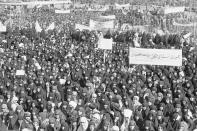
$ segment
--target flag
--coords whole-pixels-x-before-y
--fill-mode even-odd
[[[38,21],[36,21],[35,26],[36,32],[41,32],[42,30],[42,29],[39,24]]]
[[[53,24],[52,22],[50,26],[49,24],[49,27],[45,30],[47,31],[55,29],[55,23],[53,21]]]

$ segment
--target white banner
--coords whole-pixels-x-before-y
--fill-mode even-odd
[[[1,2],[0,5],[43,5],[58,4],[69,4],[73,3],[69,0],[66,0],[62,1],[39,1],[25,2]]]
[[[113,29],[114,27],[114,21],[113,20],[109,21],[103,22],[98,21],[90,20],[89,26],[91,26],[89,27],[95,30],[108,29]]]
[[[80,9],[78,8],[84,8],[88,6],[87,4],[83,4],[75,3],[74,6],[74,8]]]
[[[129,24],[126,23],[122,25],[121,28],[122,31],[134,30],[138,30],[142,32],[147,31],[148,31],[149,25],[143,25],[133,26]]]
[[[164,14],[175,13],[184,12],[185,11],[185,7],[167,7],[165,8],[164,9]]]
[[[88,11],[94,11],[103,12],[108,10],[109,8],[109,6],[105,5],[107,6],[103,6],[97,5],[98,6],[90,7],[89,6]]]
[[[107,39],[101,38],[100,40],[99,38],[98,44],[98,48],[101,49],[112,50],[112,47],[113,39]]]
[[[125,9],[130,7],[130,4],[128,4],[130,3],[121,5],[116,3],[115,4],[116,9],[120,9],[125,8]]]
[[[152,65],[158,65],[175,66],[182,66],[182,50],[174,49],[152,49],[134,48],[130,48],[129,53],[129,63],[131,64],[135,64]]]
[[[60,14],[69,14],[70,12],[70,10],[55,10],[55,13]]]
[[[0,23],[0,32],[6,32],[6,25],[5,27],[1,21]]]
[[[173,23],[174,26],[178,26],[187,27],[196,26],[197,25],[196,21],[195,23],[184,24],[181,24],[174,22]]]
[[[108,19],[112,20],[116,19],[115,15],[111,15],[107,16],[101,16],[98,18],[104,19]]]
[[[91,28],[87,26],[79,24],[76,24],[75,27],[75,29],[79,29],[80,31],[85,30],[91,30]]]

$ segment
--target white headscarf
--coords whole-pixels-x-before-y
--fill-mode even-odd
[[[89,124],[88,121],[86,117],[81,117],[79,121],[84,123],[82,124],[84,125],[80,125],[81,128],[84,128],[82,129],[86,131],[88,127]],[[80,130],[80,128],[77,129]]]

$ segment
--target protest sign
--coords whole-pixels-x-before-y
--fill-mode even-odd
[[[70,10],[55,10],[55,13],[60,14],[69,14],[70,12]]]
[[[23,70],[17,70],[16,72],[16,76],[21,76],[25,75],[25,71]]]
[[[164,14],[175,13],[184,12],[185,11],[185,7],[167,7],[163,9]]]
[[[75,27],[75,29],[79,29],[80,31],[85,30],[91,30],[91,28],[87,26],[79,24],[76,24]]]
[[[182,50],[174,49],[152,49],[134,48],[130,48],[129,53],[129,63],[132,64],[152,65],[158,65],[175,66],[182,66]]]
[[[21,44],[20,42],[19,47],[24,48],[24,44],[22,42]]]
[[[139,31],[143,32],[148,31],[149,25],[139,25],[133,26],[127,23],[125,23],[121,26],[121,30],[124,31],[132,30]]]
[[[112,47],[113,39],[107,39],[101,38],[100,40],[99,38],[98,44],[98,48],[102,49],[111,50],[112,50]]]
[[[6,25],[5,27],[1,21],[0,23],[0,32],[6,32]]]
[[[113,20],[102,22],[100,21],[90,20],[90,25],[89,23],[90,27],[91,28],[96,30],[107,29],[113,29],[114,27],[114,21]]]
[[[66,82],[66,80],[64,79],[60,79],[59,81],[61,85],[65,84]]]

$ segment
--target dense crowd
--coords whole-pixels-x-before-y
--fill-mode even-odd
[[[131,5],[130,8],[118,9],[112,6],[104,12],[97,11],[87,11],[90,7],[86,5],[78,9],[77,6],[72,6],[70,14],[55,14],[55,8],[51,5],[52,6],[35,7],[31,9],[24,7],[18,8],[20,7],[8,7],[3,10],[0,15],[1,17],[0,19],[4,25],[5,25],[11,30],[12,30],[18,27],[21,29],[26,28],[32,28],[35,21],[38,21],[43,29],[46,29],[51,23],[51,22],[55,21],[56,27],[58,30],[62,30],[65,27],[71,28],[75,28],[75,23],[86,25],[89,25],[90,18],[93,19],[97,18],[102,15],[106,16],[109,15],[115,15],[116,19],[115,23],[119,28],[125,23],[129,24],[132,26],[137,26],[139,25],[144,26],[151,25],[152,28],[159,28],[163,30],[167,30],[174,33],[178,33],[185,30],[192,32],[194,31],[194,26],[188,26],[184,27],[184,24],[196,23],[195,13],[190,12],[171,14],[164,15],[160,13],[161,8],[156,6],[149,6],[151,5],[141,6]],[[174,25],[174,21],[175,22],[183,25],[179,26]]]
[[[157,10],[141,11],[140,9],[118,10],[111,8],[105,12],[89,12],[87,7],[77,10],[71,10],[71,14],[55,14],[53,7],[44,6],[40,8],[35,7],[31,10],[24,7],[19,14],[15,8],[9,9],[5,9],[1,16],[1,21],[8,26],[7,32],[0,34],[0,123],[0,131],[197,131],[197,74],[196,70],[197,58],[195,43],[183,37],[187,32],[176,34],[167,33],[163,35],[155,33],[151,33],[135,31],[109,31],[104,34],[99,31],[91,31],[74,29],[75,23],[79,23],[84,25],[88,25],[90,18],[95,18],[101,15],[116,15],[116,21],[120,26],[125,23],[133,25],[150,25],[153,27],[159,27],[174,30],[172,24],[175,17],[176,22],[185,23],[193,21],[193,17],[186,17],[189,15],[175,14],[171,14],[164,17],[158,14]],[[183,65],[179,67],[144,65],[129,65],[129,47],[141,48],[172,49],[182,49],[183,59]],[[104,51],[98,48],[98,40],[102,36],[107,39],[113,38],[113,49]],[[50,23],[55,21],[56,27],[53,31],[37,33],[34,27],[37,20],[44,30]],[[167,19],[166,28],[163,19]],[[165,0],[159,4],[166,4]]]
[[[1,34],[1,65],[0,106],[0,126],[2,131],[10,130],[53,131],[153,131],[197,131],[197,107],[196,94],[197,96],[196,81],[197,77],[196,70],[196,53],[192,49],[190,43],[184,40],[178,35],[169,35],[162,36],[144,33],[126,32],[126,35],[117,32],[104,35],[105,38],[114,38],[113,51],[107,51],[104,58],[104,51],[97,48],[98,37],[101,33],[94,31],[80,31],[76,30],[61,32],[54,31],[37,33],[32,29],[26,29],[20,30],[16,29],[13,31]],[[147,48],[183,48],[183,67],[178,67],[134,65],[129,65],[128,54],[128,46],[136,46],[134,39],[138,39],[140,47]],[[17,70],[23,70],[26,74],[16,74]]]

